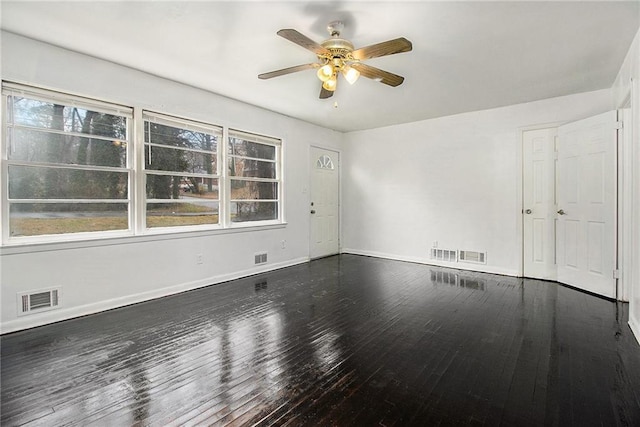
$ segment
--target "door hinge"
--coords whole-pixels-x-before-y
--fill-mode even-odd
[[[615,127],[615,129],[619,129],[617,130],[623,129],[623,121],[617,121]]]
[[[616,269],[614,270],[613,271],[613,278],[616,279],[620,279],[620,270]]]

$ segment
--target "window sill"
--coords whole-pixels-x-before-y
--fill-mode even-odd
[[[180,239],[196,238],[219,235],[263,231],[286,228],[287,222],[266,225],[248,224],[236,224],[229,228],[222,228],[203,230],[187,230],[173,231],[163,230],[147,231],[148,234],[140,235],[121,235],[110,237],[97,237],[78,240],[74,240],[43,242],[24,241],[20,242],[12,242],[0,247],[0,256],[29,253],[43,252],[118,245],[144,243],[149,242]]]

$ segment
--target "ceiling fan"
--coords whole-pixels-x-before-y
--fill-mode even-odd
[[[299,65],[261,74],[257,78],[267,79],[309,69],[317,69],[317,75],[322,83],[319,99],[325,99],[331,97],[336,89],[338,74],[342,74],[349,83],[353,85],[360,75],[394,87],[403,83],[404,77],[365,64],[361,61],[373,58],[411,51],[412,43],[403,37],[371,45],[355,50],[353,44],[349,41],[339,37],[344,25],[341,21],[330,22],[327,28],[331,37],[319,44],[294,29],[283,29],[277,32],[278,35],[315,53],[319,62]]]

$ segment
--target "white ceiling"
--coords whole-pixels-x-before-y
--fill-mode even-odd
[[[16,2],[3,0],[1,4],[1,27],[5,30],[98,57],[184,83],[329,128],[344,131],[359,130],[548,98],[610,87],[639,26],[640,2],[538,2],[507,1],[499,2],[397,2],[346,1],[324,2],[267,1],[87,2]],[[334,98],[319,100],[320,84],[313,69],[268,80],[258,80],[257,75],[263,72],[316,61],[312,53],[276,35],[280,28],[293,28],[319,42],[327,38],[326,25],[332,20],[342,20],[347,24],[341,36],[352,41],[356,48],[402,36],[412,41],[414,51],[366,61],[371,65],[405,76],[405,83],[395,88],[363,78],[351,86],[342,78]]]

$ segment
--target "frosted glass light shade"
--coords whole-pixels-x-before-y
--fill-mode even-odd
[[[334,91],[336,90],[337,82],[337,76],[334,74],[327,80],[322,84],[323,88],[329,91]]]
[[[345,66],[342,71],[343,75],[347,81],[351,84],[354,84],[358,79],[360,75],[359,71],[351,67],[347,66]]]
[[[325,82],[329,80],[333,75],[333,68],[331,65],[327,64],[318,69],[317,74],[318,78],[323,82]]]

